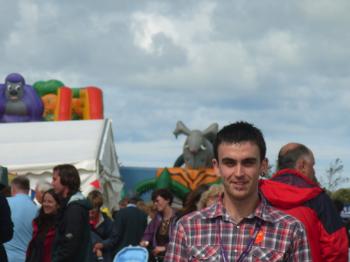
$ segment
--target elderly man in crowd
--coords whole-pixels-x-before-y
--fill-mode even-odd
[[[312,151],[304,145],[297,143],[289,143],[281,148],[278,157],[278,172],[269,180],[262,180],[260,187],[262,192],[272,205],[297,218],[304,224],[311,250],[313,261],[321,261],[348,262],[348,241],[346,229],[329,196],[320,188],[316,178],[314,168],[315,160]]]
[[[14,234],[12,240],[4,244],[8,258],[9,262],[21,262],[25,261],[26,253],[28,244],[32,237],[32,221],[36,216],[38,211],[37,207],[30,198],[28,194],[30,189],[30,183],[27,177],[18,176],[13,179],[11,183],[11,197],[7,198],[10,207],[11,213],[11,218],[14,224]]]

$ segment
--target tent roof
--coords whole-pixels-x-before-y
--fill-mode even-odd
[[[12,123],[0,124],[0,164],[7,167],[10,172],[14,172],[21,173],[21,171],[29,171],[33,173],[40,173],[51,170],[54,165],[65,163],[75,164],[79,169],[93,170],[95,169],[101,145],[105,132],[106,120],[82,120],[78,121],[60,121],[40,122]]]

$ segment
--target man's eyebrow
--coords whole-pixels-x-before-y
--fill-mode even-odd
[[[226,157],[221,160],[223,162],[237,162],[237,160],[229,157]]]
[[[255,157],[250,157],[243,159],[242,162],[256,162],[258,159]]]
[[[256,162],[258,159],[255,157],[248,157],[246,158],[241,160],[240,162]],[[239,162],[236,159],[228,157],[224,158],[223,157],[222,162]]]

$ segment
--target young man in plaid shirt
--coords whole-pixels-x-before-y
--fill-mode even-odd
[[[221,176],[224,187],[224,193],[215,204],[205,209],[190,214],[179,220],[173,233],[166,254],[165,261],[171,262],[176,261],[268,261],[311,261],[309,248],[303,226],[298,220],[270,206],[258,190],[259,175],[267,170],[268,163],[265,157],[266,151],[266,145],[261,131],[249,123],[243,122],[237,122],[223,128],[217,135],[214,145],[215,158],[213,164],[217,174]]]

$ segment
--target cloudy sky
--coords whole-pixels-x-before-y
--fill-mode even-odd
[[[349,72],[350,42],[349,17],[350,2],[346,0],[264,1],[192,0],[119,1],[17,0],[9,1],[1,0],[0,33],[0,69],[3,79],[10,72],[21,72],[29,84],[39,80],[58,79],[70,87],[98,86],[104,91],[105,117],[112,118],[119,161],[125,166],[171,166],[180,153],[184,137],[175,138],[172,133],[178,120],[182,120],[190,129],[204,129],[215,121],[220,127],[237,120],[251,121],[264,132],[267,143],[270,162],[275,162],[277,152],[282,145],[290,141],[305,143],[314,151],[317,163],[316,168],[319,175],[324,173],[330,162],[340,157],[344,164],[344,176],[350,172],[350,127],[349,123],[350,105],[350,77]]]

